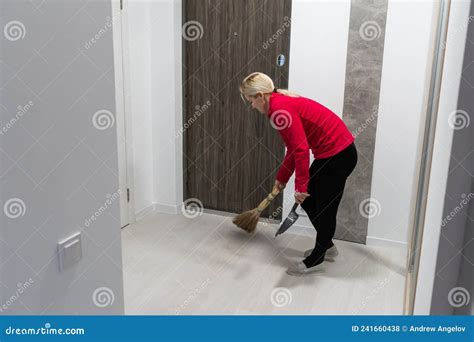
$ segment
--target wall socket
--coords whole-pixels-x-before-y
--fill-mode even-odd
[[[79,231],[69,237],[59,242],[58,241],[58,246],[59,266],[60,272],[79,262],[82,257],[82,252],[81,235]]]

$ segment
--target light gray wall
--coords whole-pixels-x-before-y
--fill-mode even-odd
[[[118,174],[112,27],[106,23],[112,23],[111,0],[40,1],[2,0],[0,7],[1,48],[0,165],[0,191],[2,210],[0,214],[0,287],[1,291],[0,314],[123,314],[123,285],[118,190]],[[57,242],[78,231],[82,233],[82,261],[61,273],[58,267]],[[85,221],[92,216],[97,218],[90,225]],[[96,41],[87,46],[95,36]]]
[[[474,293],[473,280],[474,272],[474,248],[473,241],[474,219],[474,123],[473,119],[474,107],[474,100],[472,96],[474,88],[474,26],[474,7],[471,3],[470,17],[463,63],[463,69],[459,93],[457,127],[454,131],[443,215],[443,220],[436,264],[436,275],[432,297],[431,314],[443,315],[460,314],[472,314],[472,305]],[[469,23],[459,23],[459,25],[466,25]]]

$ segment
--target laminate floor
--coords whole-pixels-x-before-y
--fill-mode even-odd
[[[272,238],[278,226],[260,223],[255,234],[250,235],[235,227],[231,222],[232,217],[204,214],[195,218],[187,218],[182,215],[155,214],[137,224],[129,225],[122,230],[125,304],[125,313],[130,315],[157,314],[199,314],[203,315],[220,314],[269,314],[273,315],[290,314],[332,315],[359,314],[398,315],[403,313],[406,253],[405,249],[376,247],[335,240],[339,253],[334,262],[325,262],[325,273],[296,277],[287,275],[285,271],[291,263],[302,259],[304,251],[313,246],[315,237],[292,234],[290,230],[276,239]]]

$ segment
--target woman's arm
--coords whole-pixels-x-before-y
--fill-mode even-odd
[[[293,173],[295,169],[295,167],[294,158],[292,154],[288,153],[288,149],[282,163],[278,171],[276,176],[276,180],[282,183],[286,184]]]
[[[279,131],[285,143],[287,150],[284,160],[277,174],[277,180],[285,184],[295,170],[295,191],[299,192],[306,193],[309,179],[309,147],[304,129],[299,115],[295,112],[290,110],[285,109],[276,111],[270,116],[270,120],[274,123],[274,127]]]

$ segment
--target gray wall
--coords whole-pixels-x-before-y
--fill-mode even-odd
[[[0,269],[1,291],[0,314],[123,314],[122,265],[118,191],[118,174],[112,29],[109,25],[112,16],[110,0],[41,1],[3,0],[0,5],[1,45],[0,168],[0,191],[2,210],[0,214]],[[82,232],[82,260],[62,273],[58,271],[57,242],[78,231]],[[92,217],[96,219],[89,224],[86,220]]]
[[[474,257],[473,232],[474,228],[474,136],[474,123],[473,119],[474,107],[474,100],[472,96],[474,89],[474,63],[474,23],[471,19],[468,29],[458,103],[458,109],[465,112],[459,112],[458,127],[454,132],[450,163],[443,214],[444,221],[442,225],[436,268],[436,275],[433,292],[431,314],[443,315],[458,314],[472,314],[472,305],[474,293],[473,281]],[[471,3],[470,16],[474,16],[474,7]],[[459,23],[459,25],[465,25],[468,23]]]

